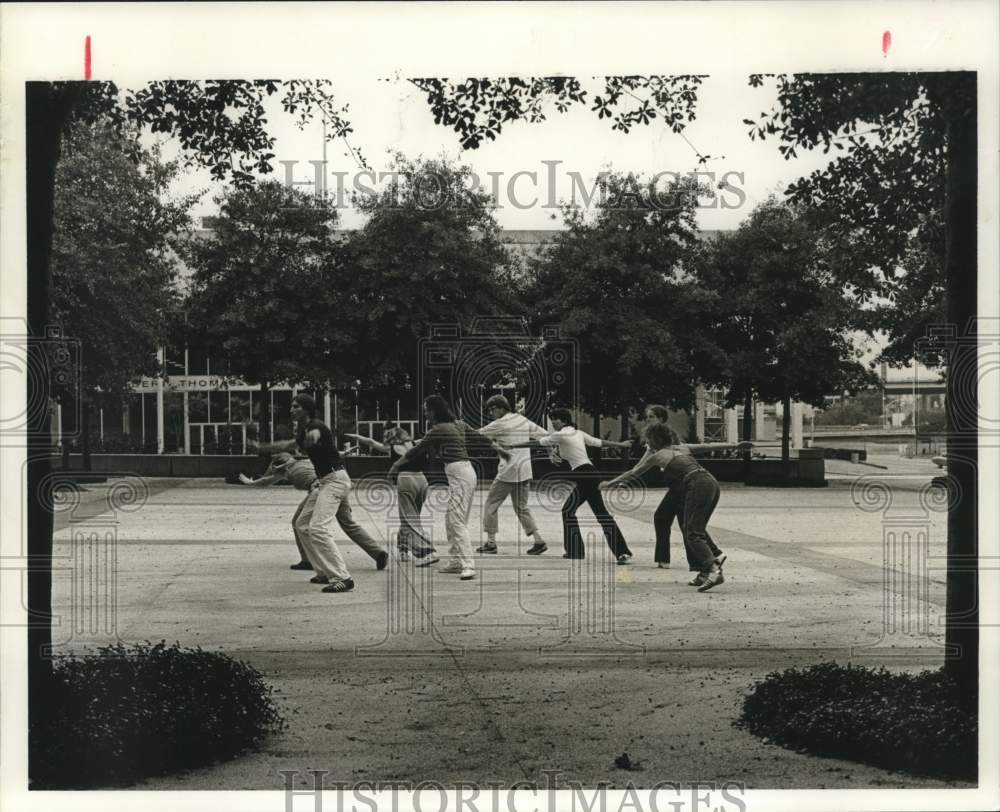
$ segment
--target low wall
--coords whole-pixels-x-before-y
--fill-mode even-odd
[[[91,454],[91,470],[95,473],[157,477],[212,478],[235,482],[241,473],[251,476],[260,476],[267,467],[267,461],[260,456],[112,454]],[[789,476],[786,482],[780,459],[752,459],[748,485],[826,486],[823,449],[802,449],[790,460]],[[745,461],[733,458],[704,458],[699,461],[721,482],[746,482]],[[384,457],[345,457],[347,472],[354,479],[384,474],[388,468],[388,459]],[[472,460],[480,480],[491,480],[496,476],[497,457]],[[533,457],[533,473],[537,479],[558,470],[546,456]],[[631,460],[603,459],[599,466],[601,471],[613,476],[635,462]],[[646,474],[642,480],[650,487],[663,487],[662,473],[657,469]],[[82,455],[72,454],[70,458],[70,471],[83,470]],[[53,470],[62,469],[62,457],[52,456]],[[443,471],[429,473],[430,480],[443,480]]]

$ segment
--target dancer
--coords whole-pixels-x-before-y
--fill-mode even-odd
[[[654,530],[656,538],[654,560],[659,568],[670,569],[670,539],[672,522],[677,518],[679,526],[683,525],[682,510],[684,505],[672,497],[672,490],[669,489],[654,514]],[[657,424],[666,426],[672,437],[671,446],[682,453],[690,453],[696,450],[707,449],[732,448],[737,446],[730,444],[706,444],[692,445],[682,443],[676,433],[667,423],[669,413],[666,407],[658,404],[650,404],[645,407],[646,427]],[[698,571],[696,563],[691,559],[689,549],[685,544],[685,550],[690,571]],[[709,544],[715,558],[725,557],[721,551],[709,537]],[[641,462],[651,455],[652,451],[647,442]]]
[[[436,551],[431,542],[424,534],[421,525],[420,514],[428,492],[427,480],[418,463],[410,463],[400,467],[396,479],[397,503],[400,526],[397,536],[397,546],[401,560],[408,560],[410,552],[417,559],[423,559]],[[385,430],[382,443],[358,434],[345,434],[356,440],[358,444],[389,455],[393,464],[415,446],[409,435],[402,427],[395,426]],[[424,563],[435,563],[436,559]]]
[[[539,555],[548,549],[540,534],[536,523],[528,506],[530,483],[533,476],[530,452],[526,447],[510,452],[509,460],[501,458],[496,475],[486,499],[483,514],[483,526],[488,540],[476,551],[482,554],[496,554],[498,550],[496,540],[498,529],[498,511],[504,500],[510,497],[515,513],[526,534],[533,538],[533,544],[526,552],[530,555]],[[521,414],[512,411],[508,400],[503,395],[495,395],[486,400],[486,408],[493,420],[479,430],[480,434],[492,440],[500,446],[510,446],[547,435],[547,431]]]
[[[264,487],[286,480],[290,482],[296,490],[310,491],[317,478],[313,464],[308,458],[295,458],[290,452],[279,452],[271,455],[271,462],[268,468],[260,478],[252,479],[241,473],[239,477],[240,483],[249,486]],[[307,498],[303,498],[292,517],[293,534],[300,557],[300,561],[290,566],[291,570],[314,570],[303,545],[296,524]]]
[[[559,458],[568,462],[570,467],[568,477],[574,487],[562,508],[564,539],[564,558],[583,559],[585,554],[579,523],[576,514],[579,507],[586,501],[601,526],[608,545],[618,564],[628,564],[632,556],[619,527],[608,511],[598,488],[598,472],[591,462],[586,451],[586,446],[628,448],[630,443],[598,439],[576,428],[568,409],[557,408],[550,411],[548,416],[555,431],[537,439],[515,444],[508,447],[512,449],[528,447],[536,443],[544,447],[557,447]]]
[[[323,592],[338,593],[352,591],[355,585],[333,536],[331,523],[343,509],[350,526],[354,526],[347,497],[351,484],[330,430],[324,423],[316,418],[316,403],[309,395],[299,394],[293,398],[291,413],[299,429],[295,440],[261,446],[261,451],[271,453],[301,449],[309,456],[318,479],[301,506],[295,526],[308,559],[318,573],[311,582],[326,584]],[[388,553],[366,533],[351,538],[374,559],[379,569],[384,569],[388,561]]]
[[[466,444],[466,433],[473,431],[457,420],[444,398],[433,394],[424,400],[423,409],[432,425],[422,439],[390,467],[389,475],[394,478],[405,466],[433,455],[442,461],[448,482],[449,498],[445,522],[451,560],[440,572],[459,574],[462,580],[472,580],[476,575],[468,529],[468,523],[477,482],[476,473],[469,459]]]
[[[602,490],[619,485],[630,478],[638,477],[655,466],[662,469],[674,500],[683,507],[679,513],[685,546],[698,569],[698,575],[688,583],[698,587],[698,592],[705,592],[725,582],[722,569],[726,556],[716,557],[711,550],[713,546],[706,525],[719,500],[720,490],[716,479],[689,454],[670,447],[676,437],[665,424],[657,423],[646,427],[646,438],[651,451],[630,470],[600,485]]]

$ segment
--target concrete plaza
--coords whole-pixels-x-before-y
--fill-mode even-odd
[[[660,781],[737,781],[753,789],[945,787],[943,782],[789,752],[732,727],[748,689],[771,671],[834,659],[911,670],[938,667],[943,661],[945,514],[940,494],[928,486],[937,469],[922,459],[888,470],[833,464],[829,487],[821,489],[746,488],[727,484],[709,530],[728,555],[725,584],[703,595],[690,587],[678,530],[674,532],[671,570],[654,567],[651,516],[663,492],[646,492],[627,504],[608,500],[636,557],[630,566],[615,566],[586,506],[580,509],[589,555],[583,563],[563,560],[558,489],[533,493],[532,506],[550,550],[533,558],[508,504],[501,509],[500,555],[477,558],[478,578],[470,583],[393,558],[385,572],[338,531],[338,537],[357,586],[351,594],[327,595],[288,565],[297,560],[289,520],[302,494],[288,487],[250,488],[200,480],[111,481],[58,506],[54,590],[57,651],[77,651],[118,638],[127,642],[164,640],[226,652],[259,668],[274,687],[290,726],[257,752],[225,764],[144,783],[138,789],[281,789],[281,770],[299,770],[305,787],[310,769],[328,770],[327,781],[542,782],[542,770],[558,770],[561,780],[649,787]],[[351,496],[355,516],[377,539],[392,537],[397,522],[390,488],[360,482]],[[435,488],[423,514],[440,552],[446,551],[442,493]],[[485,488],[478,492],[471,523],[477,547]],[[628,772],[614,765],[624,751],[639,765]]]

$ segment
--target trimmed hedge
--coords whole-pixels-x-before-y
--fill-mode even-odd
[[[735,724],[773,743],[802,752],[865,763],[887,769],[942,778],[977,780],[977,707],[975,697],[965,696],[943,671],[926,671],[918,674],[892,673],[887,670],[824,663],[819,665],[769,674],[745,700],[742,712]]]
[[[218,653],[148,642],[127,646],[120,644],[99,649],[96,655],[62,657],[55,663],[52,689],[31,721],[29,740],[31,789],[68,789],[127,785],[145,777],[172,773],[233,758],[286,726],[272,698],[273,690],[252,666]]]

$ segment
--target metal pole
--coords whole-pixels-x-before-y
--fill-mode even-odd
[[[401,412],[400,401],[401,400],[397,399],[396,422],[398,426],[401,422]]]

